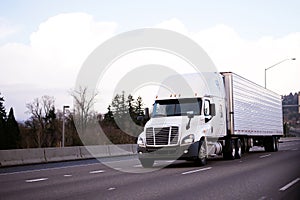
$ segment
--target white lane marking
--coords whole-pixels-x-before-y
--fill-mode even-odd
[[[265,195],[264,197],[263,195],[262,197],[257,200],[262,200],[266,199]]]
[[[169,161],[164,161],[168,163],[173,163],[175,161],[173,160],[167,160]]]
[[[279,189],[279,191],[284,191],[296,183],[300,180],[300,178],[296,178],[296,179],[292,181],[286,185]]]
[[[0,174],[0,176],[9,175],[19,174],[24,173],[30,173],[43,171],[54,170],[63,169],[77,167],[90,166],[95,165],[99,165],[102,163],[93,163],[91,164],[74,165],[72,166],[58,167],[44,169],[30,170],[16,172],[4,173]]]
[[[106,190],[110,191],[115,190],[117,188],[111,187]]]
[[[25,182],[30,183],[35,182],[44,181],[48,179],[49,178],[40,178],[38,179],[30,179],[25,181]]]
[[[142,165],[135,165],[132,167],[139,168],[137,167],[142,167]]]
[[[259,158],[263,158],[271,156],[271,154],[269,154],[265,155],[259,156]]]
[[[91,171],[88,173],[92,174],[103,173],[105,171],[103,170],[97,170],[95,171]]]
[[[204,168],[190,171],[184,172],[181,174],[184,175],[189,174],[202,171],[208,170],[212,168],[213,167],[206,167],[208,168]]]
[[[71,177],[73,176],[69,174],[65,174],[67,175],[64,175],[64,177]]]

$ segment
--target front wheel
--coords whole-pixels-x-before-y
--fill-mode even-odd
[[[203,139],[204,140],[200,140],[199,145],[199,150],[197,159],[195,160],[195,164],[198,166],[203,166],[207,164],[207,146],[205,140]]]
[[[153,159],[140,159],[141,165],[145,168],[149,168],[153,167],[154,161]]]

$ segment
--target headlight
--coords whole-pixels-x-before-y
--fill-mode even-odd
[[[187,136],[182,139],[182,144],[187,144],[195,142],[194,141],[194,136],[195,135],[191,134]]]
[[[145,142],[143,138],[141,137],[139,137],[137,143],[139,146],[145,146]]]

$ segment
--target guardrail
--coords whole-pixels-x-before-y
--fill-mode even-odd
[[[5,150],[0,150],[0,167],[17,165],[21,165],[32,164],[53,162],[64,161],[85,159],[94,158],[98,158],[115,156],[119,156],[132,155],[136,154],[137,144],[123,144],[121,145],[112,145],[78,146],[72,147],[50,148],[37,148],[27,149]]]

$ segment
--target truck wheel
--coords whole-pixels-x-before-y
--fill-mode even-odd
[[[278,137],[274,137],[275,141],[275,151],[278,151],[279,147],[279,144]]]
[[[203,139],[204,140],[200,140],[199,144],[199,148],[198,157],[195,161],[195,164],[198,166],[203,166],[207,164],[207,149],[205,140]]]
[[[223,154],[223,158],[227,160],[234,160],[235,158],[236,151],[235,144],[234,140],[229,139],[227,140],[226,141],[225,148]]]
[[[153,167],[154,161],[153,159],[140,159],[141,165],[145,168],[149,168]]]
[[[241,140],[240,139],[236,139],[235,142],[235,157],[236,159],[240,159],[242,157],[242,153]]]
[[[240,150],[242,150],[242,154],[249,152],[248,139],[244,137],[244,138],[241,139],[241,145],[242,149]]]
[[[271,137],[267,137],[264,142],[264,145],[265,151],[272,152],[276,151],[277,148],[278,150],[278,145],[276,141],[276,137],[270,136]]]

